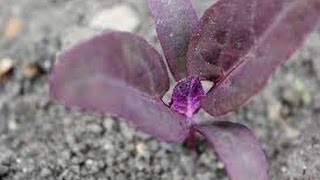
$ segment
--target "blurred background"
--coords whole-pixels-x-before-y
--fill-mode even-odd
[[[205,143],[200,141],[196,152],[191,152],[183,146],[164,143],[136,130],[129,125],[112,117],[102,116],[90,116],[64,108],[49,97],[47,79],[56,55],[60,51],[80,40],[91,36],[109,28],[133,32],[142,35],[160,51],[153,24],[143,0],[10,0],[0,0],[0,180],[132,180],[227,180],[223,165],[219,162]],[[285,64],[279,68],[266,87],[245,106],[222,118],[243,123],[252,129],[261,142],[270,161],[270,173],[273,180],[318,180],[320,175],[320,33],[319,28],[307,40],[303,47]],[[200,16],[214,0],[193,1]]]

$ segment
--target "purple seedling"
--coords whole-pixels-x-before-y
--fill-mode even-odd
[[[201,123],[196,119],[195,115],[201,108],[213,116],[223,115],[238,108],[257,92],[263,88],[270,76],[279,65],[287,60],[301,45],[306,37],[315,27],[320,18],[320,0],[220,0],[210,7],[199,21],[190,0],[146,0],[155,22],[159,40],[171,72],[177,83],[174,89],[170,104],[165,104],[162,99],[169,88],[169,76],[161,55],[147,42],[143,38],[129,33],[110,30],[78,44],[59,55],[50,77],[50,93],[58,100],[66,106],[80,109],[84,111],[119,116],[130,122],[139,129],[166,142],[179,143],[187,140],[192,142],[195,132],[204,136],[220,159],[225,165],[230,180],[268,180],[268,164],[264,153],[259,143],[251,131],[243,125],[236,123],[224,121],[215,121],[211,123]],[[206,94],[201,85],[202,80],[214,82],[211,88]]]

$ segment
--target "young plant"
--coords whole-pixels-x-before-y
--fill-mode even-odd
[[[171,101],[168,106],[161,100],[169,88],[169,80],[168,73],[161,55],[142,38],[127,32],[109,31],[78,44],[60,55],[50,77],[50,88],[52,96],[68,107],[75,107],[85,111],[119,116],[127,120],[143,131],[166,142],[180,143],[193,137],[195,132],[204,136],[218,156],[225,165],[230,180],[268,180],[268,164],[263,151],[257,140],[251,131],[243,125],[236,123],[220,121],[203,124],[199,123],[194,114],[201,108],[213,116],[223,115],[238,108],[265,85],[269,77],[278,66],[289,58],[302,43],[305,38],[315,27],[320,18],[320,0],[220,0],[210,7],[199,21],[190,0],[146,0],[155,22],[159,40],[164,52],[165,57],[174,78],[178,82],[174,89]],[[202,88],[200,80],[212,81],[213,85],[207,94]]]

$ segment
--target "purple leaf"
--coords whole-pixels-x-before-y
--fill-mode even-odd
[[[196,26],[198,18],[190,0],[146,0],[147,3],[154,19],[159,40],[164,52],[167,61],[170,69],[174,77],[177,81],[186,77],[186,56],[189,42],[193,28]]]
[[[266,83],[269,77],[279,65],[287,60],[301,45],[306,37],[315,27],[320,18],[320,0],[292,0],[288,2],[267,27],[266,31],[256,31],[253,40],[249,40],[252,47],[244,54],[239,56],[239,59],[235,62],[232,61],[231,66],[226,66],[221,69],[227,69],[222,77],[217,81],[215,86],[211,89],[203,100],[202,105],[203,108],[212,115],[222,115],[237,108],[245,102],[252,96],[258,92]],[[239,47],[247,43],[251,36],[241,35],[238,41],[233,42],[241,42]],[[228,58],[224,61],[228,62]],[[253,45],[251,41],[255,42]]]
[[[268,164],[264,153],[259,143],[252,132],[247,128],[240,124],[223,121],[220,122],[215,122],[211,124],[207,125],[199,125],[195,127],[198,131],[200,133],[205,136],[205,137],[213,149],[220,159],[224,164],[230,180],[268,180]]]
[[[146,41],[139,37],[129,33],[119,32],[107,32],[103,34],[83,42],[61,54],[57,59],[57,62],[50,77],[50,86],[51,94],[57,99],[69,107],[76,107],[85,111],[111,114],[120,116],[126,119],[145,132],[166,141],[173,142],[180,142],[187,136],[188,130],[184,125],[184,121],[185,117],[172,111],[160,100],[169,87],[169,81],[166,69],[163,61],[161,57]]]
[[[190,76],[185,79],[178,82],[173,91],[172,99],[171,100],[170,105],[171,109],[172,109],[178,112],[187,116],[187,117],[191,117],[194,113],[198,111],[200,107],[200,102],[202,97],[204,97],[205,93],[203,89],[200,81],[198,77]]]
[[[254,44],[254,43],[262,34],[266,29],[272,20],[279,12],[285,0],[220,0],[207,10],[194,31],[191,38],[188,57],[188,74],[195,75],[210,80],[217,81],[221,76],[229,71],[240,60],[239,58],[244,56]]]

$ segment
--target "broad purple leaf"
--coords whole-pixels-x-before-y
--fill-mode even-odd
[[[187,117],[191,117],[194,113],[198,111],[200,107],[200,102],[205,93],[203,89],[200,81],[198,77],[191,76],[178,82],[173,91],[172,99],[171,100],[170,105],[171,109],[172,109],[178,112],[187,116]]]
[[[201,106],[208,112],[213,115],[222,115],[237,108],[245,102],[252,96],[258,92],[266,83],[269,77],[279,65],[287,60],[301,45],[306,36],[316,27],[316,25],[320,18],[320,0],[292,0],[287,2],[286,6],[280,11],[276,17],[264,32],[260,36],[255,38],[253,46],[250,49],[245,55],[241,56],[239,60],[231,66],[227,68],[228,70],[219,80],[213,88],[209,92],[204,99]]]
[[[172,111],[162,103],[161,98],[168,89],[169,85],[168,75],[163,61],[161,57],[146,41],[139,37],[129,33],[119,32],[107,32],[103,34],[83,42],[61,54],[57,59],[57,62],[50,77],[50,89],[53,96],[68,107],[75,107],[86,111],[107,114],[117,115],[126,119],[145,132],[166,141],[173,142],[181,142],[186,136],[188,131],[184,124],[184,117],[181,115]]]
[[[220,0],[207,10],[194,31],[191,38],[188,56],[188,75],[195,75],[209,80],[216,81],[220,79],[223,74],[225,74],[232,69],[235,64],[239,62],[239,58],[244,56],[266,29],[272,20],[279,12],[285,0]]]
[[[193,28],[196,26],[198,19],[195,11],[192,5],[190,0],[146,0],[147,3],[155,22],[156,28],[158,34],[158,38],[162,47],[167,61],[170,69],[174,77],[177,81],[186,77],[186,56],[189,42]]]
[[[225,121],[221,121],[206,125],[200,125],[196,126],[196,128],[200,134],[204,135],[207,140],[210,144],[214,151],[220,159],[224,164],[230,180],[268,180],[268,164],[264,153],[259,143],[252,132],[247,128],[240,124]]]

